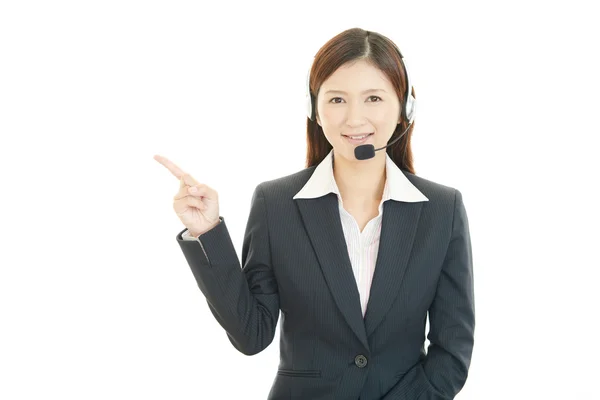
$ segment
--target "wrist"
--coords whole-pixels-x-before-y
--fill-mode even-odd
[[[198,232],[194,232],[188,229],[188,231],[189,235],[197,239],[198,237],[207,232],[211,230],[217,226],[220,222],[220,218],[219,218],[209,227],[203,231]]]

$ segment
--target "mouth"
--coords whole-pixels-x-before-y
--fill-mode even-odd
[[[366,133],[353,135],[342,135],[347,142],[354,144],[360,144],[366,142],[370,137],[374,135],[374,131],[370,133]]]

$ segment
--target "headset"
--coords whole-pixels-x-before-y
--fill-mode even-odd
[[[416,100],[412,94],[412,86],[405,59],[397,46],[392,44],[402,60],[402,64],[407,81],[407,91],[404,97],[405,101],[404,107],[401,107],[402,111],[402,118],[411,124],[414,121],[416,108]],[[312,63],[307,75],[306,86],[307,112],[307,116],[311,121],[315,121],[316,115],[316,108],[315,104],[316,102],[314,96],[310,90],[310,72],[312,68]]]

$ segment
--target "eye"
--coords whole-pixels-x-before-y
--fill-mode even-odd
[[[330,100],[330,103],[336,104],[340,104],[339,102],[333,101],[337,99],[343,100],[339,97],[335,97]],[[378,96],[372,95],[374,96],[369,96],[369,99],[374,98],[378,99],[379,100],[374,102],[379,102],[383,100]],[[371,102],[373,102],[372,100]]]

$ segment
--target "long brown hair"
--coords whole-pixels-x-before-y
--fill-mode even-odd
[[[313,106],[316,110],[316,99],[322,83],[341,66],[349,62],[361,59],[371,63],[385,74],[396,91],[401,107],[405,104],[405,97],[407,81],[402,64],[401,58],[394,43],[386,37],[378,33],[358,28],[351,28],[340,33],[329,40],[316,54],[309,74],[309,89],[313,96]],[[327,140],[321,127],[314,121],[307,117],[307,144],[306,167],[311,167],[320,163],[333,148]],[[415,120],[399,142],[387,148],[386,152],[399,168],[408,172],[414,174],[411,140]],[[391,137],[390,141],[398,137],[408,126],[408,121],[403,119],[397,126]],[[414,88],[411,94],[416,98]]]

